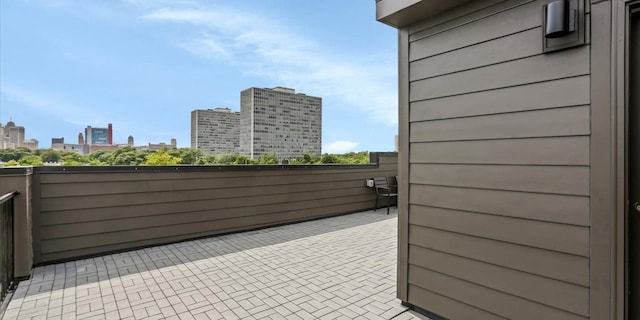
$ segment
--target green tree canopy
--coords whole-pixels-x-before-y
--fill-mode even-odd
[[[140,165],[145,163],[146,159],[145,155],[137,152],[134,150],[120,153],[113,157],[110,161],[110,165]]]
[[[203,156],[203,152],[199,149],[183,148],[173,149],[168,151],[168,154],[174,157],[182,159],[179,164],[191,165],[197,164],[199,159]]]
[[[309,164],[320,163],[320,158],[318,155],[314,155],[309,153],[306,153],[300,158],[295,161],[296,164]]]
[[[5,167],[13,167],[21,165],[17,162],[18,161],[12,159],[5,163]]]
[[[215,164],[224,164],[226,165],[235,163],[240,155],[231,153],[227,153],[229,154],[224,154],[215,156],[214,161]]]
[[[63,165],[71,166],[80,165],[88,165],[90,160],[88,156],[72,152],[67,152],[62,154],[62,161]]]
[[[11,160],[19,161],[22,157],[29,155],[32,155],[33,153],[32,151],[26,148],[18,148],[16,149],[1,149],[0,152],[0,161],[7,162]]]
[[[115,159],[114,155],[115,151],[103,150],[99,150],[89,154],[89,158],[92,163],[96,163],[96,161],[97,161],[102,164],[112,164]]]
[[[44,164],[42,160],[39,156],[35,155],[26,155],[19,160],[18,163],[23,166],[41,166]]]
[[[252,160],[248,157],[244,155],[239,155],[232,164],[238,165],[241,164],[252,164]]]
[[[40,157],[43,162],[51,162],[56,163],[60,161],[62,157],[61,153],[58,151],[50,149],[46,149],[48,150],[42,150],[38,153]]]
[[[339,161],[338,157],[332,154],[324,154],[321,159],[321,162],[324,164],[335,163],[339,163]]]
[[[264,154],[258,158],[256,163],[259,164],[278,164],[278,159],[276,155],[277,154]]]
[[[172,156],[164,150],[161,150],[148,155],[144,164],[147,165],[175,165],[181,163],[182,159]]]
[[[72,152],[44,149],[34,151],[24,148],[0,150],[0,161],[5,163],[7,167],[10,160],[12,165],[42,165],[46,163],[56,162],[66,166],[77,165],[173,165],[177,164],[188,165],[227,165],[250,164],[278,164],[279,160],[275,154],[267,154],[255,159],[250,159],[245,155],[233,154],[204,155],[201,150],[185,148],[155,151],[148,150],[142,151],[129,146],[114,151],[100,150],[87,155],[82,155]],[[298,159],[289,161],[283,159],[282,163],[301,164],[328,164],[332,163],[349,164],[364,164],[369,163],[369,152],[352,152],[344,154],[330,154],[318,155],[307,153]]]

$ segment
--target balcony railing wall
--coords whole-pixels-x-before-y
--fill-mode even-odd
[[[13,244],[13,276],[17,279],[23,278],[29,276],[31,268],[33,264],[32,253],[32,227],[31,223],[32,209],[32,186],[33,168],[7,168],[5,169],[0,169],[0,196],[15,192],[19,193],[13,197],[13,218],[12,216],[13,232],[12,238]]]
[[[14,213],[14,199],[18,194],[17,190],[0,196],[0,301],[4,300],[4,298],[8,290],[12,288],[15,282],[14,265],[14,225],[13,221]]]
[[[371,209],[374,204],[375,192],[366,186],[366,179],[376,176],[397,176],[397,154],[380,154],[378,163],[366,165],[336,165],[302,166],[291,165],[194,167],[190,166],[153,167],[36,167],[33,179],[33,241],[34,263],[41,264],[190,239],[319,218]]]

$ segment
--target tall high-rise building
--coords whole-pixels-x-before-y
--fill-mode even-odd
[[[17,126],[14,122],[10,120],[5,126],[0,125],[0,149],[12,149],[22,147],[27,147],[31,149],[37,149],[37,141],[32,139],[28,140],[25,139],[25,127],[21,126]]]
[[[112,139],[113,133],[112,124],[108,124],[108,128],[94,128],[88,125],[85,129],[85,143],[89,145],[112,145],[113,143]]]
[[[6,141],[5,141],[7,138],[5,134],[5,127],[0,122],[0,149],[4,149],[6,148],[5,145]]]
[[[317,155],[321,154],[322,121],[322,98],[298,93],[293,89],[278,87],[272,89],[252,87],[241,92],[240,141],[240,153],[253,158],[259,157],[265,154],[276,154],[279,160],[299,158],[308,152]]]
[[[239,134],[240,116],[240,112],[233,112],[228,108],[215,108],[217,109],[199,110],[195,110],[191,112],[191,148],[196,148],[201,150],[206,154],[238,153],[240,145]]]
[[[25,128],[22,126],[16,126],[13,121],[9,121],[5,127],[5,133],[8,138],[8,144],[7,148],[17,148],[22,146],[25,139]]]

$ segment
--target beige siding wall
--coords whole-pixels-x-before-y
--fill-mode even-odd
[[[381,156],[379,165],[345,166],[338,168],[323,166],[305,168],[267,166],[228,170],[212,168],[201,170],[147,172],[97,172],[90,170],[83,172],[53,172],[41,171],[36,173],[38,184],[34,212],[34,247],[36,263],[41,263],[171,242],[211,235],[299,221],[371,209],[374,204],[375,192],[366,186],[365,180],[374,176],[397,176],[397,156]]]
[[[590,85],[590,45],[542,55],[541,7],[546,1],[492,1],[496,4],[441,23],[423,22],[409,28],[408,46],[409,128],[408,132],[409,154],[406,165],[409,173],[408,222],[408,268],[398,267],[407,272],[407,302],[445,317],[454,319],[586,319],[589,315],[589,263]]]

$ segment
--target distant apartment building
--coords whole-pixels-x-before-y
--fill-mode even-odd
[[[8,138],[6,133],[5,132],[5,128],[0,122],[0,149],[6,149],[7,147]]]
[[[82,144],[64,144],[62,148],[63,149],[55,149],[58,150],[68,152],[74,152],[72,153],[82,154],[82,155],[87,153],[86,148],[87,150],[86,145]]]
[[[84,137],[80,134],[78,138],[79,145],[81,141],[84,142],[84,153],[87,154],[97,151],[103,150],[110,151],[117,150],[119,147],[113,143],[113,127],[110,122],[106,128],[98,128],[90,126],[86,126]]]
[[[170,140],[172,141],[168,144],[164,142],[162,142],[155,144],[150,143],[146,146],[139,146],[133,147],[138,150],[143,151],[158,151],[164,149],[169,150],[178,148],[177,147],[177,141],[175,138]],[[133,145],[133,138],[134,137],[130,136],[129,142]]]
[[[32,150],[36,150],[39,148],[39,144],[38,140],[34,139],[27,139],[29,140],[24,140],[22,144],[22,147]]]
[[[279,160],[301,158],[306,152],[317,155],[321,154],[321,144],[322,102],[321,98],[298,93],[293,89],[278,87],[272,89],[255,87],[241,91],[241,112],[233,112],[227,108],[220,108],[204,110],[194,110],[191,114],[191,147],[200,149],[206,154],[239,153],[254,158],[267,154],[276,154]]]
[[[113,144],[113,130],[112,125],[113,124],[109,123],[107,128],[95,128],[88,125],[85,129],[85,134],[86,144],[91,145],[109,145]]]
[[[58,138],[51,138],[51,149],[59,151],[71,152],[81,154],[86,154],[88,151],[88,146],[84,144],[83,134],[79,133],[78,139],[78,143],[75,144],[71,143],[65,143],[64,137]]]
[[[51,149],[55,150],[59,150],[63,149],[65,142],[63,137],[59,138],[52,138],[51,141]]]
[[[21,126],[17,126],[14,122],[10,120],[5,126],[0,125],[0,149],[13,149],[23,147],[33,150],[38,149],[38,141],[34,139],[25,140],[25,127]]]
[[[7,148],[16,148],[21,147],[25,139],[25,128],[22,126],[16,126],[14,122],[9,121],[5,128],[5,132],[7,136]]]
[[[272,89],[252,87],[241,92],[240,139],[240,153],[253,158],[259,157],[265,154],[276,154],[279,160],[299,158],[306,153],[321,155],[322,119],[322,98],[296,93],[294,89],[278,87]]]
[[[191,111],[191,148],[196,148],[201,150],[205,154],[239,153],[240,143],[239,133],[240,123],[240,112],[233,112],[228,108],[214,108],[216,109],[198,110]]]

